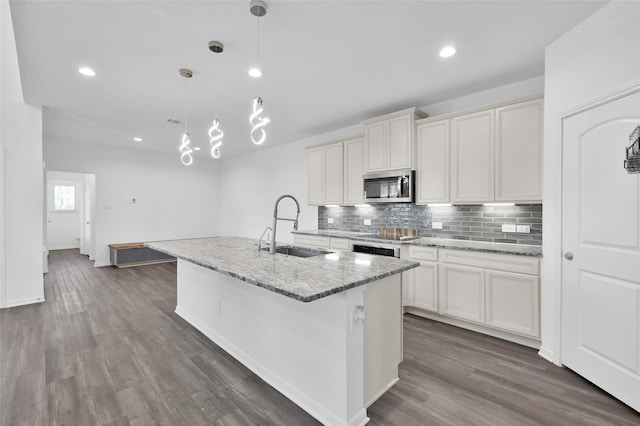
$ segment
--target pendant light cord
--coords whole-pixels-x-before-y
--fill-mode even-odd
[[[184,110],[185,120],[184,133],[187,133],[188,127],[188,80],[189,79],[185,78],[185,101]]]

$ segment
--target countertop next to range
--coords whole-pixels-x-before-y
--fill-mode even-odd
[[[418,262],[365,254],[340,252],[306,258],[295,257],[282,254],[271,254],[266,251],[257,251],[257,240],[237,237],[213,237],[205,238],[153,242],[145,243],[147,247],[169,254],[178,258],[295,299],[304,302],[308,302],[378,280],[419,266]]]
[[[305,230],[291,232],[298,234],[339,238],[344,238],[356,241],[366,241],[380,244],[393,245],[408,245],[423,246],[447,249],[453,249],[504,254],[518,255],[536,257],[542,257],[542,247],[535,245],[484,242],[452,239],[445,239],[424,237],[416,239],[403,241],[378,238],[377,234],[356,232],[325,230]]]

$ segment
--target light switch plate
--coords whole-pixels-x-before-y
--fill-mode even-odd
[[[432,229],[442,229],[442,222],[432,222]]]
[[[329,224],[333,224],[334,223],[334,219],[332,218],[328,218],[328,222]]]
[[[515,233],[516,231],[516,225],[514,224],[502,224],[502,232],[507,233]]]
[[[371,225],[371,219],[364,219],[364,225],[369,226]]]
[[[530,233],[530,226],[528,225],[517,225],[517,232],[520,233]]]

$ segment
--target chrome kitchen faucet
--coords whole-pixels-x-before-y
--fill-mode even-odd
[[[300,206],[298,201],[295,197],[291,195],[286,194],[279,197],[275,202],[273,219],[271,240],[270,253],[275,254],[276,244],[276,226],[278,220],[290,221],[294,221],[294,230],[298,230],[298,219],[300,212]],[[287,197],[293,199],[297,206],[297,213],[295,219],[287,218],[278,218],[278,204],[282,199]]]

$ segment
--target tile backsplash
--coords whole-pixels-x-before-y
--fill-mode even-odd
[[[380,227],[417,228],[421,237],[449,238],[465,240],[542,245],[542,204],[506,206],[462,205],[456,206],[428,206],[405,203],[394,203],[392,204],[374,204],[363,207],[318,207],[318,229],[377,233]],[[526,225],[530,226],[530,233],[502,233],[502,224]],[[432,229],[432,222],[440,222],[443,229]],[[372,225],[364,225],[364,220],[370,220]],[[328,223],[330,218],[334,223]]]

